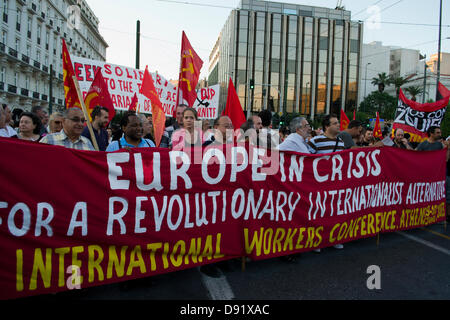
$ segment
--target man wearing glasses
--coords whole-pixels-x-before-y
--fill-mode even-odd
[[[83,131],[86,120],[82,111],[78,108],[71,108],[65,110],[63,114],[63,130],[57,133],[47,135],[39,142],[53,145],[57,145],[72,149],[82,150],[95,151],[95,150],[90,140],[82,136],[81,134]]]
[[[311,135],[311,127],[308,122],[304,117],[298,117],[293,119],[290,123],[290,132],[293,132],[277,147],[281,151],[293,151],[301,153],[310,153],[306,141]]]

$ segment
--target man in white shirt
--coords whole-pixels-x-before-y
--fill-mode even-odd
[[[0,111],[3,115],[3,118],[1,122],[0,120],[0,137],[11,138],[17,138],[17,132],[9,125],[11,121],[11,111],[8,106],[8,105],[4,104],[0,107]]]
[[[281,151],[293,151],[301,153],[310,153],[307,145],[305,140],[311,135],[311,127],[308,122],[304,117],[297,117],[292,120],[289,126],[292,133],[277,147]]]

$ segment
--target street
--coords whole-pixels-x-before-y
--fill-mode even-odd
[[[360,240],[345,244],[344,250],[326,248],[320,253],[309,252],[301,254],[294,262],[285,262],[277,258],[268,260],[247,262],[243,272],[241,261],[237,259],[229,261],[221,266],[222,277],[212,278],[204,275],[196,268],[128,282],[126,287],[120,284],[116,284],[78,290],[51,295],[33,297],[21,300],[28,301],[150,300],[182,300],[191,301],[230,300],[265,300],[286,300],[290,301],[303,300],[407,300],[448,300],[450,296],[450,228],[439,223],[425,228],[380,235],[378,247],[376,238]]]

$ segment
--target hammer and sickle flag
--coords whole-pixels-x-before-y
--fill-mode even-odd
[[[70,55],[68,50],[64,39],[62,39],[62,48],[63,70],[63,79],[65,99],[66,109],[76,107],[81,109],[81,105],[73,78],[75,75]]]
[[[87,112],[91,122],[92,122],[91,114],[93,110],[96,106],[100,106],[108,108],[108,114],[109,122],[111,122],[115,115],[115,111],[111,97],[109,92],[108,87],[102,74],[101,67],[97,71],[93,81],[89,90],[84,100]]]
[[[380,117],[379,112],[376,112],[376,121],[373,132],[373,136],[376,138],[382,139],[383,136],[382,135],[380,120]]]
[[[153,78],[148,70],[148,67],[146,67],[141,87],[140,93],[146,97],[151,100],[152,117],[154,132],[155,143],[158,148],[160,144],[162,136],[164,132],[166,119],[165,113],[163,108],[158,94],[155,87]]]
[[[348,128],[350,121],[347,116],[343,109],[341,109],[340,118],[340,131],[346,130]]]
[[[201,69],[203,65],[203,61],[201,59],[194,50],[189,41],[184,31],[183,31],[182,35],[181,58],[179,78],[177,100],[177,105],[185,103],[191,107],[193,106],[196,100],[197,96],[196,88],[200,74]],[[174,113],[177,112],[175,108]]]

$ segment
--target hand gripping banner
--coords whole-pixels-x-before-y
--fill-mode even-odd
[[[111,153],[83,151],[1,138],[0,177],[3,182],[0,186],[0,299],[9,299],[102,285],[186,269],[223,260],[246,256],[254,260],[265,259],[306,251],[375,236],[381,233],[421,227],[445,220],[445,151],[415,152],[388,147],[355,149],[327,155],[315,156],[289,152],[284,153],[270,152],[247,145],[228,145],[222,148],[197,149],[191,153],[154,148],[123,150]]]

